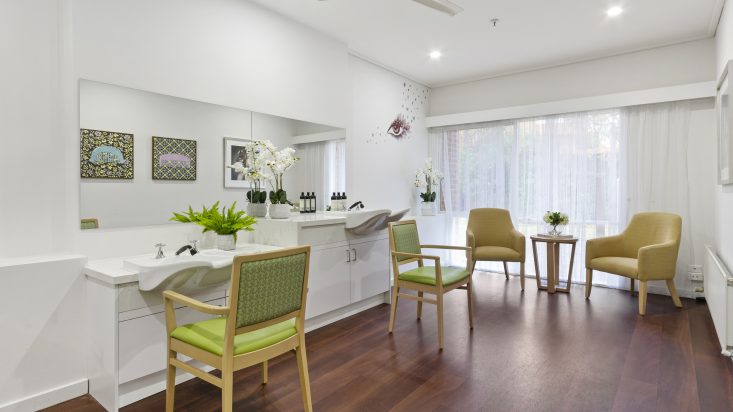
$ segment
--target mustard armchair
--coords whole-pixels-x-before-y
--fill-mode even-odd
[[[586,246],[586,300],[591,295],[593,269],[630,278],[631,282],[631,289],[633,293],[635,280],[639,280],[639,314],[644,315],[646,310],[647,292],[647,282],[651,280],[665,280],[674,303],[678,307],[682,307],[674,282],[678,252],[680,243],[682,218],[672,213],[648,212],[634,215],[626,229],[619,235],[588,240]]]
[[[472,273],[477,261],[499,261],[503,262],[506,279],[509,279],[507,262],[520,262],[520,277],[521,289],[524,290],[525,284],[525,272],[524,268],[525,258],[525,236],[514,228],[509,211],[504,209],[488,208],[478,208],[470,211],[466,236],[466,245],[472,250],[473,262]]]

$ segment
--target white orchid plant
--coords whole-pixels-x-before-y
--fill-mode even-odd
[[[265,179],[264,168],[267,143],[272,144],[266,141],[252,141],[244,144],[244,149],[246,154],[247,164],[240,162],[236,162],[228,167],[244,177],[244,179],[252,184],[252,189],[247,192],[247,198],[250,203],[265,203],[267,198],[267,192],[262,190],[262,180]]]
[[[438,186],[444,175],[438,170],[433,167],[432,158],[428,158],[422,168],[417,170],[415,174],[415,182],[414,180],[415,187],[424,188],[424,192],[421,193],[420,196],[424,202],[435,202],[437,195],[434,188]]]
[[[264,164],[269,169],[269,173],[266,177],[270,184],[272,189],[268,195],[272,204],[284,204],[289,203],[287,199],[287,195],[283,187],[283,178],[284,172],[293,166],[299,159],[295,154],[295,150],[291,147],[286,147],[282,149],[278,149],[268,140],[264,140],[262,144],[267,156]]]

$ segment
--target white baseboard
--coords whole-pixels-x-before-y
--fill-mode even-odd
[[[54,388],[29,396],[0,405],[0,412],[23,412],[28,411],[30,412],[49,407],[66,401],[86,394],[88,393],[88,380],[85,378]]]

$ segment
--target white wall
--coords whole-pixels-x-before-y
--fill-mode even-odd
[[[395,211],[412,207],[414,202],[414,171],[422,166],[428,154],[425,118],[428,108],[429,90],[425,87],[356,57],[350,55],[349,66],[351,82],[351,120],[347,132],[347,193],[350,203],[361,199],[368,208],[389,208]],[[409,118],[412,122],[412,132],[408,138],[397,139],[386,133],[390,124],[399,113],[410,113]]]
[[[245,189],[223,188],[223,137],[250,139],[250,130],[256,139],[270,139],[278,147],[288,146],[295,131],[295,122],[288,119],[237,109],[90,81],[80,81],[80,127],[89,129],[124,132],[134,134],[135,159],[133,180],[81,179],[81,216],[98,218],[101,226],[107,228],[168,223],[172,211],[185,210],[189,204],[197,209],[204,205],[210,205],[218,200],[225,206],[237,201],[242,209],[245,203]],[[197,176],[195,181],[161,181],[152,179],[152,136],[197,140]]]
[[[733,185],[727,186],[718,186],[716,204],[716,248],[721,258],[729,268],[733,268],[733,231],[730,229],[733,228]],[[717,78],[722,74],[723,69],[729,60],[733,60],[733,2],[729,0],[725,5],[718,28],[716,36],[717,64],[716,66]]]
[[[54,221],[59,218],[54,205],[62,199],[63,173],[58,172],[62,165],[60,156],[62,141],[59,137],[58,87],[58,13],[57,2],[50,0],[30,0],[21,2],[0,2],[0,49],[5,57],[0,67],[0,144],[0,214],[3,218],[0,240],[0,257],[47,253],[55,249],[57,232]]]
[[[697,41],[567,65],[436,88],[431,91],[430,114],[435,115],[466,112],[601,95],[707,81],[713,80],[714,75],[715,45],[712,39]]]
[[[3,328],[0,355],[2,366],[0,370],[0,410],[25,411],[37,410],[83,394],[87,392],[86,358],[87,354],[86,331],[85,281],[80,271],[87,261],[83,256],[49,256],[36,258],[31,261],[17,259],[0,261],[0,324]]]

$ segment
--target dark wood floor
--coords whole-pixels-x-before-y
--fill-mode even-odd
[[[501,275],[476,273],[475,331],[469,332],[464,291],[452,291],[446,298],[446,348],[441,354],[437,349],[437,326],[434,306],[426,305],[421,323],[416,320],[416,302],[401,300],[394,335],[387,335],[389,308],[386,304],[307,334],[307,349],[314,409],[320,411],[615,411],[733,411],[733,365],[722,357],[706,304],[684,299],[684,310],[675,309],[669,297],[650,295],[645,318],[637,315],[637,298],[626,292],[595,287],[590,302],[584,299],[582,286],[575,286],[570,295],[539,293],[531,281],[522,295],[517,277],[506,282]],[[295,358],[289,353],[271,362],[269,384],[261,387],[258,367],[241,371],[236,376],[234,410],[290,411],[302,409]],[[192,380],[176,387],[176,410],[215,411],[220,409],[220,390],[202,381]],[[103,409],[90,397],[82,397],[54,407],[50,410],[95,412]],[[164,409],[164,393],[159,393],[127,407],[123,411],[156,411]]]

